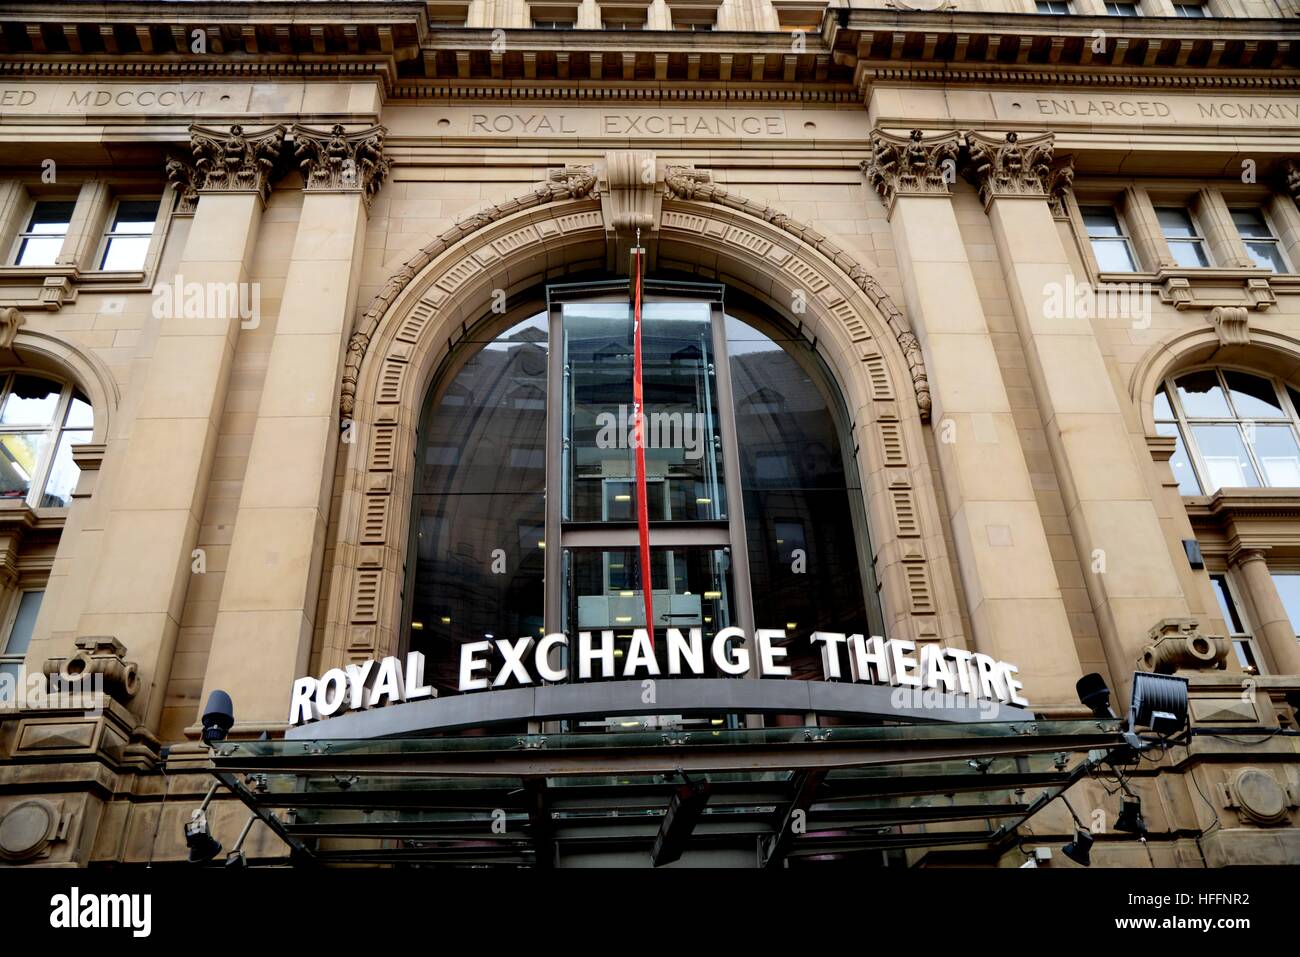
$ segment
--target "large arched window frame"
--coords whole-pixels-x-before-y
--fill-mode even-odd
[[[844,504],[837,555],[852,549],[851,583],[836,582],[840,591],[857,590],[858,611],[838,629],[881,633],[883,626],[849,421],[836,383],[811,344],[760,309],[723,303],[724,288],[716,284],[650,282],[646,287],[647,329],[653,339],[654,310],[677,311],[677,321],[693,325],[696,344],[679,350],[684,375],[696,382],[696,393],[715,397],[703,412],[709,442],[697,465],[675,459],[668,471],[686,479],[687,495],[658,481],[651,502],[651,541],[657,631],[676,625],[675,616],[703,623],[707,631],[731,624],[751,633],[755,627],[786,629],[792,640],[819,627],[802,615],[776,615],[770,600],[756,622],[750,578],[750,548],[759,548],[753,528],[747,530],[744,503],[766,493],[779,502],[765,543],[775,550],[768,564],[800,564],[801,497],[809,475],[842,474],[840,487],[826,490]],[[457,378],[490,343],[519,345],[524,326],[535,339],[546,329],[545,480],[527,483],[545,510],[533,559],[544,561],[545,619],[529,627],[536,634],[600,629],[604,624],[624,632],[643,624],[641,585],[631,566],[636,560],[635,484],[605,473],[582,476],[581,446],[591,441],[591,431],[575,436],[575,406],[590,401],[591,389],[574,385],[607,355],[612,365],[610,395],[623,386],[630,407],[630,378],[624,375],[631,329],[627,281],[550,286],[544,312],[520,311],[478,324],[448,357],[430,385],[416,462],[451,461],[437,452],[445,445],[473,441],[474,418],[464,418],[465,428],[435,430],[430,415],[452,395],[462,402],[487,400],[463,395],[476,376],[490,372],[501,375],[500,360]],[[822,428],[833,436],[818,454],[834,463],[796,462],[788,482],[740,459],[748,443],[737,438],[737,405],[783,402],[773,384],[747,374],[746,395],[736,395],[729,358],[746,345],[728,340],[748,330],[798,378],[805,406],[813,395],[832,421]],[[418,476],[404,599],[407,646],[417,647],[441,627],[455,627],[456,610],[420,602],[419,560],[447,511]],[[513,377],[521,381],[487,386],[494,408],[522,395],[529,409],[538,397],[536,377]],[[610,341],[601,341],[600,322],[592,323],[586,344],[569,334],[581,325],[581,312],[611,315]],[[830,587],[826,561],[795,580],[805,596]],[[513,560],[523,561],[527,549],[514,546],[503,528],[494,531]],[[797,677],[819,677],[814,661],[795,661]],[[489,541],[468,543],[476,564],[484,564]],[[584,592],[578,581],[598,583],[600,595]],[[507,467],[505,442],[493,454]],[[449,538],[440,545],[449,555],[455,551]],[[574,493],[585,480],[593,491]],[[507,637],[489,632],[469,638]]]
[[[72,446],[91,441],[94,423],[93,409],[87,397],[69,382],[25,371],[6,371],[0,374],[0,500],[23,500],[31,508],[67,508],[80,473],[72,458]]]
[[[1170,462],[1183,496],[1212,494],[1221,488],[1300,487],[1300,392],[1280,378],[1229,366],[1207,366],[1178,372],[1165,378],[1155,393],[1153,413],[1157,434],[1176,438],[1176,448]]]

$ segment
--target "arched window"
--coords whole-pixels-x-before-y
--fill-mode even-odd
[[[1299,392],[1282,380],[1228,368],[1213,367],[1190,371],[1169,378],[1157,391],[1154,401],[1154,416],[1158,434],[1176,438],[1176,449],[1171,464],[1183,495],[1211,494],[1220,488],[1259,487],[1300,487]]]
[[[0,374],[0,499],[23,500],[33,508],[63,508],[69,505],[79,474],[72,458],[72,446],[89,441],[93,427],[93,411],[88,398],[73,386],[50,378],[22,372]]]
[[[459,346],[431,389],[422,421],[414,491],[412,556],[407,578],[410,647],[426,653],[429,679],[441,695],[457,693],[460,648],[464,643],[553,632],[614,631],[618,658],[645,617],[639,562],[633,404],[633,320],[626,281],[549,287],[545,312]],[[646,286],[642,329],[654,628],[702,628],[706,639],[728,627],[784,629],[794,678],[821,678],[821,664],[806,637],[815,630],[858,632],[882,629],[862,503],[842,399],[814,349],[759,310],[724,309],[721,285],[650,282]],[[731,715],[680,721],[730,724]]]

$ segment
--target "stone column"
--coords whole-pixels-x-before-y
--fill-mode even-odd
[[[1049,203],[1058,179],[1068,183],[1070,173],[1052,169],[1052,133],[1020,139],[1012,132],[1003,140],[968,134],[970,157],[967,172],[977,185],[990,218],[1002,268],[1076,548],[1120,702],[1127,700],[1129,685],[1150,628],[1163,618],[1188,618],[1188,606],[1137,455],[1136,438],[1129,433],[1104,354],[1087,311],[1076,307],[1074,274]]]
[[[909,138],[873,133],[873,158],[864,165],[869,179],[887,204],[910,317],[923,349],[933,398],[932,427],[957,556],[978,651],[1018,664],[1030,702],[1039,707],[1079,707],[1074,688],[1081,669],[1048,542],[972,270],[948,192],[955,175],[958,140],[956,133],[926,139],[916,130]]]
[[[140,667],[142,683],[132,706],[147,728],[157,730],[209,481],[212,462],[243,305],[249,302],[249,267],[272,174],[283,143],[284,127],[248,135],[237,125],[228,132],[191,127],[201,197],[176,276],[160,277],[154,312],[161,317],[158,337],[144,375],[130,387],[138,390],[135,419],[114,438],[127,444],[114,480],[102,548],[79,625],[80,636],[110,635],[123,643]]]
[[[1230,563],[1240,574],[1239,580],[1243,582],[1254,613],[1252,624],[1254,635],[1260,638],[1267,649],[1274,673],[1281,675],[1300,675],[1300,646],[1294,626],[1278,593],[1267,564],[1265,550],[1261,548],[1243,548],[1230,557]]]
[[[217,687],[232,694],[238,727],[259,729],[284,726],[292,680],[306,671],[313,632],[339,437],[338,386],[354,313],[367,208],[387,173],[381,126],[350,133],[337,125],[327,133],[295,126],[295,155],[302,168],[305,194],[252,440],[204,682],[203,700]]]
[[[1194,210],[1215,266],[1233,268],[1254,268],[1254,263],[1244,245],[1231,218],[1231,212],[1218,189],[1203,188],[1198,192],[1194,205]]]

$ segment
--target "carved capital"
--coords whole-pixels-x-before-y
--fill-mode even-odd
[[[974,132],[968,132],[965,137],[967,148],[967,159],[963,172],[977,188],[982,202],[987,206],[994,198],[1036,196],[1049,197],[1053,184],[1053,133],[1046,133],[1024,139],[1014,132],[1008,132],[1002,140]]]
[[[1217,306],[1210,311],[1208,321],[1214,327],[1220,341],[1225,346],[1250,344],[1249,312],[1245,307],[1227,306]]]
[[[195,174],[194,182],[197,192],[256,192],[265,202],[269,197],[275,172],[281,158],[286,130],[282,124],[254,134],[246,133],[241,125],[233,125],[228,133],[195,125],[190,127]]]
[[[177,157],[168,157],[165,166],[166,177],[178,193],[179,200],[173,215],[188,216],[195,212],[199,197],[198,188],[198,176],[194,166]]]
[[[368,209],[389,171],[389,164],[384,155],[384,127],[376,126],[350,133],[340,124],[336,124],[328,131],[319,131],[300,125],[294,125],[295,150],[294,156],[302,172],[305,191],[360,191]]]
[[[947,194],[956,174],[960,140],[957,133],[946,133],[927,138],[920,130],[913,130],[907,138],[876,130],[871,133],[872,157],[860,164],[869,182],[891,210],[897,195]]]
[[[15,307],[2,307],[0,311],[0,350],[10,350],[19,330],[25,323],[26,319],[22,312]]]

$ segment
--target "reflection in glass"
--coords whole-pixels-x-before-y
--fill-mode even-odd
[[[57,409],[62,388],[60,384],[47,379],[32,376],[16,375],[11,389],[0,412],[0,425],[49,425]]]
[[[49,440],[47,433],[27,433],[0,436],[0,498],[13,499],[25,498],[31,486],[41,455]]]
[[[1193,418],[1204,417],[1231,417],[1231,413],[1214,369],[1206,369],[1186,374],[1178,377],[1176,381],[1180,402],[1186,415]]]
[[[785,628],[789,635],[789,662],[795,678],[821,679],[821,661],[806,637],[816,629],[849,633],[881,628],[876,612],[868,615],[855,531],[860,526],[850,501],[862,494],[856,475],[846,468],[831,402],[820,384],[829,380],[808,370],[792,356],[792,350],[807,349],[801,342],[779,343],[741,320],[728,316],[726,322],[755,621],[757,628]],[[809,351],[804,359],[814,368],[817,358]]]
[[[1253,442],[1253,450],[1263,472],[1266,485],[1273,487],[1300,487],[1300,448],[1290,425],[1266,425],[1260,424],[1246,430],[1247,439]]]
[[[414,575],[408,577],[411,649],[423,651],[427,659],[426,681],[444,695],[458,691],[459,648],[465,642],[543,634],[543,590],[547,329],[545,314],[520,322],[481,347],[439,391],[432,392],[421,427],[415,479],[412,538]]]
[[[643,305],[642,347],[646,426],[647,509],[650,520],[716,520],[726,516],[715,397],[710,310],[708,302],[648,302]],[[628,304],[624,303],[566,303],[563,307],[566,370],[568,378],[566,474],[568,480],[566,517],[574,522],[633,521],[636,516],[632,318]]]
[[[1174,454],[1170,459],[1170,465],[1174,476],[1177,480],[1181,496],[1193,496],[1202,494],[1200,484],[1190,462],[1179,426],[1171,422],[1156,422],[1157,435],[1176,437]]]
[[[1235,425],[1192,425],[1192,431],[1207,471],[1207,492],[1212,493],[1220,487],[1259,487],[1260,481],[1249,459],[1240,429]]]
[[[72,445],[88,442],[91,436],[90,431],[64,431],[59,441],[40,505],[44,507],[67,507],[71,505],[72,494],[75,489],[80,473],[72,457]]]
[[[1224,369],[1223,373],[1230,393],[1233,405],[1238,416],[1243,417],[1276,418],[1286,416],[1272,382],[1267,379],[1237,371]]]

